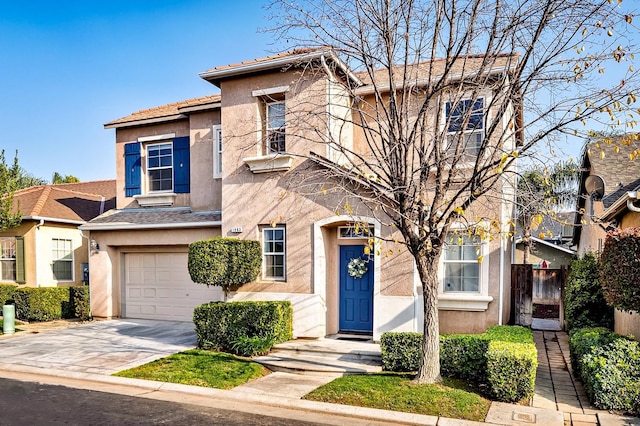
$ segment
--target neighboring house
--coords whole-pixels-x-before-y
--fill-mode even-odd
[[[325,131],[353,150],[362,152],[367,145],[355,126],[350,125],[351,103],[343,84],[360,84],[362,96],[370,96],[365,83],[330,50],[298,50],[232,65],[217,67],[200,76],[220,89],[220,94],[144,110],[105,124],[106,129],[115,129],[117,168],[117,208],[82,226],[101,247],[90,256],[92,314],[97,317],[120,317],[191,320],[194,306],[224,297],[219,288],[191,283],[186,266],[189,242],[219,236],[259,240],[263,248],[263,271],[256,282],[246,284],[230,295],[230,300],[291,300],[294,311],[294,336],[318,338],[344,331],[370,334],[377,340],[385,330],[422,330],[422,291],[412,258],[406,250],[367,255],[367,270],[360,279],[346,274],[350,260],[361,256],[371,234],[385,237],[395,233],[356,197],[347,198],[338,190],[324,192],[323,181],[300,180],[322,170],[326,176],[341,163],[341,154],[324,144],[321,135]],[[439,273],[441,284],[439,305],[441,332],[483,332],[488,325],[506,322],[509,316],[511,244],[501,237],[489,242],[466,241],[443,255]],[[513,182],[504,180],[498,190],[505,202],[495,204],[487,214],[506,222],[512,219]],[[313,108],[331,112],[329,122],[317,122],[304,129],[295,117],[312,117]],[[504,120],[504,150],[516,150],[516,136],[507,130],[513,123]],[[475,119],[481,120],[493,111],[479,102]],[[483,138],[481,129],[470,136]],[[461,269],[474,272],[463,278]],[[491,70],[502,75],[506,68]],[[487,98],[497,95],[486,89]],[[338,210],[348,202],[349,209]]]
[[[638,148],[636,135],[624,135],[605,141],[588,144],[583,154],[578,203],[578,214],[576,218],[573,243],[577,245],[577,250],[580,255],[592,251],[600,253],[604,245],[607,230],[618,228],[622,229],[640,226],[640,162],[636,157]],[[628,314],[615,310],[615,331],[621,334],[633,334],[636,338],[640,338],[640,313]]]
[[[79,230],[79,226],[115,207],[116,180],[35,186],[17,191],[14,196],[14,212],[20,211],[23,220],[19,226],[0,232],[1,257],[0,262],[1,272],[0,282],[11,283],[32,287],[49,287],[88,284],[87,269],[90,246],[87,235],[83,235]]]
[[[575,256],[575,251],[561,244],[558,240],[550,239],[542,239],[531,236],[531,246],[529,262],[535,268],[559,269],[563,266],[568,267],[571,261]],[[523,264],[523,243],[521,239],[516,242],[516,249],[515,264]]]

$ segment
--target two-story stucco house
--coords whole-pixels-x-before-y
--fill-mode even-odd
[[[376,339],[387,330],[419,331],[422,327],[422,294],[412,257],[405,249],[366,255],[363,249],[371,236],[393,236],[394,231],[357,197],[345,197],[337,187],[325,192],[323,182],[305,179],[320,170],[330,180],[332,167],[341,164],[340,152],[323,143],[323,133],[356,152],[366,152],[367,145],[351,119],[351,100],[344,85],[357,84],[363,96],[368,96],[366,79],[350,71],[331,50],[299,50],[212,69],[200,75],[219,89],[220,94],[144,110],[105,124],[106,129],[116,129],[117,208],[82,226],[101,247],[91,258],[91,296],[93,316],[190,320],[194,305],[224,298],[220,289],[191,283],[187,270],[187,245],[194,240],[222,236],[262,241],[263,264],[261,277],[230,294],[230,300],[291,300],[294,310],[294,335],[298,337],[322,337],[342,332],[365,333]],[[441,332],[481,332],[491,324],[506,323],[509,316],[511,246],[502,238],[480,243],[468,241],[443,255],[439,272],[441,283],[439,304]],[[492,113],[488,99],[496,95],[486,88],[486,97],[474,103],[474,121]],[[507,221],[513,217],[510,202],[493,203],[493,215]],[[351,260],[366,257],[366,268],[359,277],[347,273]],[[516,134],[511,134],[502,141],[510,150],[516,149]],[[313,111],[331,111],[323,122]],[[482,138],[481,129],[468,136]],[[509,181],[496,191],[506,191]],[[507,134],[511,123],[503,122]]]

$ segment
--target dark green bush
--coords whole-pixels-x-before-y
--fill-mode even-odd
[[[239,336],[231,345],[232,351],[236,354],[241,356],[250,357],[267,354],[274,345],[274,338],[271,336],[264,337],[258,336],[246,337],[248,336]]]
[[[523,327],[503,326],[489,327],[486,333],[474,335],[444,335],[440,337],[440,350],[441,370],[442,376],[458,378],[474,381],[480,385],[488,385],[489,395],[498,400],[512,402],[532,397],[533,393],[537,363],[537,351],[534,344],[531,330]],[[418,369],[422,352],[422,333],[403,333],[387,332],[381,336],[381,348],[383,368],[388,371],[399,371],[410,372]]]
[[[610,305],[623,311],[640,311],[640,228],[627,228],[608,232],[606,238],[604,248],[600,257],[600,279],[603,289],[604,297]]]
[[[31,288],[17,288],[14,293],[14,298],[16,309],[16,318],[27,321],[47,321],[64,318],[74,318],[89,319],[89,296],[88,287],[47,287]],[[82,318],[77,314],[82,314]]]
[[[380,342],[381,352],[381,359],[384,371],[412,372],[417,370],[421,362],[422,352],[422,333],[412,332],[388,332],[382,334]]]
[[[69,287],[70,294],[70,298],[71,306],[73,314],[73,318],[77,318],[83,321],[87,321],[91,319],[90,308],[89,286],[79,286],[77,287]]]
[[[607,328],[603,327],[593,327],[575,330],[572,334],[569,342],[570,346],[570,356],[572,368],[575,374],[584,382],[585,380],[582,369],[581,361],[584,356],[592,352],[595,348],[604,346],[615,339],[615,334]]]
[[[565,298],[564,302],[567,327],[570,333],[577,329],[588,327],[601,327],[612,328],[613,322],[613,309],[607,305],[599,278],[599,272],[598,259],[594,253],[585,253],[583,257],[572,261],[570,266],[570,270],[566,285]]]
[[[259,241],[247,240],[240,240],[232,238],[213,238],[215,239],[203,240],[194,242],[189,245],[188,268],[192,281],[202,284],[220,286],[225,289],[230,286],[241,285],[255,280],[260,272],[262,252]]]
[[[595,346],[591,352],[584,355],[581,360],[581,365],[583,373],[585,390],[591,401],[595,406],[602,409],[622,411],[634,414],[640,414],[640,348],[638,342],[617,335],[612,341],[602,346]]]
[[[13,295],[15,291],[18,287],[14,285],[6,284],[0,284],[0,306],[5,305],[8,301],[12,301],[13,299]]]
[[[248,301],[246,302],[213,302],[196,307],[194,311],[194,322],[196,330],[198,347],[203,349],[220,350],[237,354],[236,349],[245,347],[247,343],[246,338],[252,338],[256,337],[267,340],[272,338],[272,345],[292,339],[292,307],[289,301]],[[259,347],[259,340],[251,341],[253,347]]]
[[[440,337],[440,354],[441,374],[446,377],[461,378],[481,383],[486,381],[486,366],[487,362],[486,355],[490,339],[486,333],[484,334],[468,334],[444,335]]]

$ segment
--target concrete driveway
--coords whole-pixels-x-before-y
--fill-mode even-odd
[[[187,349],[194,348],[196,344],[196,337],[193,323],[189,322],[143,320],[133,319],[119,319],[117,320],[97,321],[73,327],[48,330],[39,333],[19,332],[0,340],[0,363],[74,372],[109,374],[140,365]]]

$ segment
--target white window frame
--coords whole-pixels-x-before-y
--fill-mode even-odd
[[[8,281],[15,282],[16,278],[16,270],[17,266],[16,261],[16,241],[15,237],[0,237],[0,280],[4,281]],[[4,275],[6,271],[5,270],[4,265],[8,263],[13,264],[13,269],[12,278],[6,278]],[[7,248],[5,244],[10,245]]]
[[[265,116],[265,142],[267,154],[278,154],[285,153],[287,149],[286,142],[286,107],[285,100],[264,100]],[[271,127],[271,108],[277,106],[275,105],[282,106],[282,126]],[[275,142],[278,143],[278,149],[272,149],[271,144],[271,137],[272,133],[278,140]],[[279,148],[281,143],[284,145],[282,150]],[[279,140],[281,136],[282,141]]]
[[[223,145],[222,136],[222,125],[215,125],[212,127],[213,139],[213,178],[222,178],[222,153]]]
[[[341,226],[338,227],[338,239],[354,239],[373,238],[375,230],[373,225],[365,224],[361,224],[357,227],[361,229],[356,230],[356,226],[354,223],[353,225]],[[369,232],[365,233],[363,228],[368,228]]]
[[[52,238],[52,262],[51,264],[53,277],[55,281],[62,282],[70,282],[74,281],[75,270],[74,265],[74,259],[73,240],[69,239],[61,238]],[[66,262],[70,263],[70,267],[71,275],[69,279],[60,279],[56,274],[55,270],[55,266],[57,262]],[[59,247],[60,242],[64,242],[65,246],[62,250],[65,254],[67,249],[66,245],[68,242],[68,253],[63,256],[64,257],[59,257],[61,251]],[[68,260],[66,257],[68,254],[70,257]]]
[[[443,111],[444,117],[444,124],[446,132],[445,145],[445,154],[453,151],[455,146],[452,147],[450,141],[452,140],[457,141],[461,134],[465,144],[465,150],[459,154],[462,158],[463,162],[467,162],[477,157],[485,137],[485,123],[487,116],[487,110],[486,106],[487,96],[480,96],[474,99],[464,98],[456,101],[450,100],[445,102],[445,107]],[[459,105],[466,102],[471,103],[471,109],[476,103],[482,101],[482,114],[479,127],[474,129],[462,129],[458,128],[451,130],[450,128],[453,122],[451,118],[454,105]],[[469,145],[473,138],[480,139],[473,145]],[[447,114],[447,108],[450,104],[450,114]],[[469,148],[474,148],[472,152]],[[472,115],[474,114],[472,109]]]
[[[174,175],[175,173],[173,161],[173,143],[170,141],[167,141],[158,143],[148,144],[144,146],[146,158],[145,160],[146,167],[145,174],[146,179],[147,193],[172,193],[174,189]],[[170,152],[169,156],[171,160],[171,166],[163,166],[161,165],[153,167],[150,166],[151,157],[150,156],[150,152],[153,148],[163,146],[165,145],[170,147]],[[171,174],[171,187],[168,189],[153,190],[152,185],[151,172],[158,170],[166,170],[170,168]]]
[[[466,243],[465,239],[470,238],[466,235],[460,234],[461,235],[451,234],[446,237],[447,242],[443,248],[441,259],[443,265],[442,276],[442,293],[480,294],[482,285],[482,263],[478,264],[478,258],[482,255],[484,243],[476,236],[471,236],[472,239],[476,239],[479,241]],[[477,290],[451,290],[447,288],[448,284],[446,278],[446,270],[448,264],[453,265],[466,265],[464,264],[478,265]],[[447,247],[459,247],[463,248],[460,252],[464,257],[465,252],[464,248],[469,247],[474,248],[474,257],[471,259],[447,259]],[[456,242],[460,238],[464,239],[461,245]]]
[[[273,227],[269,226],[264,226],[261,231],[263,252],[263,257],[262,276],[263,280],[274,281],[286,281],[286,228],[283,226],[277,226]],[[267,275],[267,256],[281,256],[282,260],[282,275],[276,276]],[[282,251],[270,251],[266,250],[266,244],[268,241],[275,242],[282,242]],[[267,233],[274,231],[282,231],[282,240],[272,238],[268,239]]]
[[[487,311],[489,302],[493,301],[493,297],[488,295],[489,289],[490,251],[490,242],[483,240],[480,245],[479,255],[483,256],[483,260],[480,264],[480,280],[477,292],[451,291],[445,291],[445,257],[444,248],[440,259],[438,271],[439,289],[438,306],[440,310],[469,311]],[[447,237],[447,242],[456,231],[463,234],[465,227],[461,224],[454,224],[450,233]],[[487,226],[483,222],[476,226]],[[454,245],[458,237],[454,237]]]

